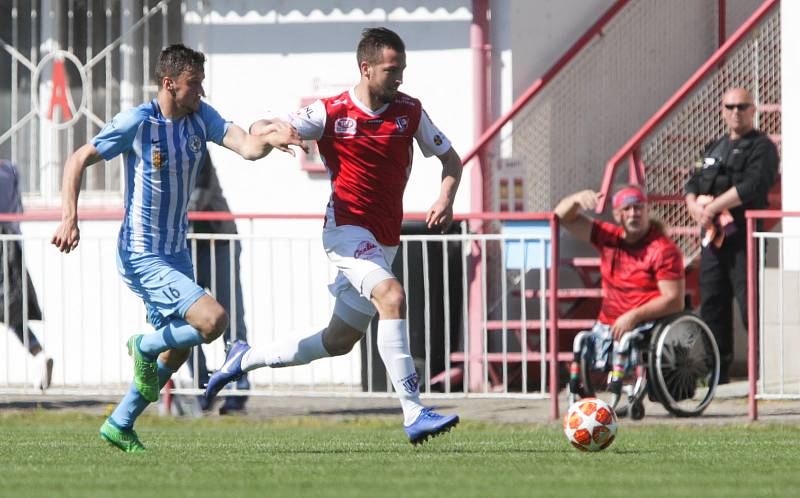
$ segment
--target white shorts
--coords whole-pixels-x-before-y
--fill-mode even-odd
[[[370,300],[372,291],[377,284],[388,279],[396,278],[392,272],[391,265],[399,246],[382,246],[368,229],[352,225],[323,228],[323,246],[330,260],[339,270],[334,282],[328,286],[332,295],[354,309],[368,316],[373,316],[377,311]]]

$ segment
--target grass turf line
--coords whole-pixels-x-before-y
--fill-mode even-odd
[[[687,427],[622,425],[615,444],[599,454],[582,454],[568,445],[559,425],[497,425],[464,422],[452,432],[415,449],[407,441],[398,422],[375,417],[334,423],[320,418],[300,418],[259,421],[245,418],[173,419],[144,416],[136,426],[148,453],[126,455],[101,442],[97,432],[103,418],[73,413],[33,411],[0,415],[0,496],[165,496],[344,496],[348,497],[421,496],[485,497],[490,496],[796,496],[800,485],[800,427],[793,425],[750,425]]]

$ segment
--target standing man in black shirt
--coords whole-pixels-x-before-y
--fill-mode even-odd
[[[732,297],[737,299],[743,321],[747,327],[746,238],[745,210],[767,208],[768,192],[774,183],[778,172],[778,155],[776,147],[766,134],[753,128],[755,109],[751,93],[744,88],[732,88],[725,92],[722,101],[722,116],[730,132],[705,147],[702,161],[685,187],[685,199],[690,216],[703,228],[707,235],[702,248],[700,266],[701,316],[713,332],[718,343],[721,362],[720,385],[729,381],[729,367],[733,358],[733,328]],[[725,226],[725,217],[733,220]]]

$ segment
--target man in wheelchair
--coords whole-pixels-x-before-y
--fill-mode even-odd
[[[581,375],[581,365],[611,372],[607,388],[618,401],[622,388],[622,382],[629,364],[629,355],[636,350],[632,347],[659,319],[683,311],[685,283],[682,252],[666,235],[660,222],[650,218],[646,194],[639,186],[629,185],[617,191],[612,198],[614,224],[588,217],[584,212],[594,210],[603,195],[588,189],[570,195],[561,200],[554,210],[563,226],[577,238],[593,245],[600,254],[600,264],[603,299],[598,318],[592,330],[577,334],[573,347],[574,359],[570,367],[570,403],[584,395],[593,394],[592,386],[584,386],[581,379],[587,379],[588,371]]]

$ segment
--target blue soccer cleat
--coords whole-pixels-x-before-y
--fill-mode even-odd
[[[437,414],[431,408],[425,408],[411,425],[403,427],[413,445],[423,443],[430,437],[435,437],[445,432],[448,432],[459,423],[459,417],[456,415],[449,415],[445,416]]]
[[[225,362],[221,368],[210,377],[204,396],[209,405],[217,395],[228,383],[236,381],[242,377],[245,373],[241,367],[241,363],[244,353],[251,349],[249,345],[242,341],[235,341],[232,345],[227,353]]]

